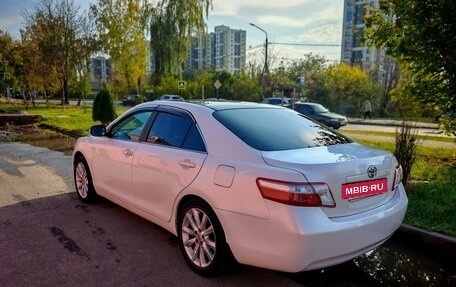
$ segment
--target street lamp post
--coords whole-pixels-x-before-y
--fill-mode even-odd
[[[252,23],[248,23],[252,26],[256,28],[265,33],[266,38],[265,39],[265,59],[264,63],[263,72],[260,80],[262,85],[264,86],[266,93],[267,93],[268,82],[269,78],[268,58],[268,35],[266,31],[260,27]]]

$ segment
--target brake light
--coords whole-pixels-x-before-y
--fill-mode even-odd
[[[395,166],[393,183],[393,187],[392,190],[395,190],[401,182],[403,178],[403,171],[402,167],[395,157],[393,159],[393,166]]]
[[[299,183],[287,182],[265,179],[260,178],[256,181],[263,198],[282,203],[295,206],[300,206],[317,207],[321,206],[330,207],[335,207],[335,202],[328,186],[324,183]]]

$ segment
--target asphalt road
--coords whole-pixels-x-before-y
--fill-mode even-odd
[[[430,261],[420,253],[397,245],[393,240],[365,256],[330,268],[294,274],[286,274],[241,265],[230,274],[215,278],[204,278],[197,275],[188,268],[180,254],[176,238],[159,227],[106,200],[93,205],[86,205],[79,201],[73,187],[71,157],[60,152],[16,142],[9,143],[0,141],[0,287],[31,286],[221,286],[344,286],[348,287],[389,285],[394,286],[432,286],[436,282],[453,282],[443,286],[454,286],[454,267],[442,267],[441,263]],[[60,141],[54,137],[41,140],[33,135],[33,145],[54,148]],[[422,270],[419,277],[416,270]],[[64,142],[72,147],[71,142]]]
[[[15,143],[0,143],[0,281],[1,287],[36,286],[240,286],[303,286],[277,272],[245,266],[241,266],[231,274],[215,278],[206,278],[198,276],[189,269],[180,255],[176,238],[166,231],[110,202],[102,201],[94,205],[87,205],[80,202],[75,194],[72,179],[71,157],[58,152],[14,142]]]

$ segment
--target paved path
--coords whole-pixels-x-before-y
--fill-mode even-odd
[[[244,266],[232,274],[214,278],[205,278],[197,275],[187,267],[180,253],[176,238],[168,232],[120,207],[108,201],[103,201],[93,205],[84,204],[79,201],[73,188],[71,157],[50,150],[16,142],[8,143],[0,142],[0,283],[1,287],[34,286],[167,286],[223,286],[227,287],[248,286],[287,286],[292,287],[303,286],[277,272]]]
[[[395,122],[379,120],[371,120],[363,121],[363,123],[358,123],[362,120],[351,120],[348,125],[340,128],[340,132],[355,140],[360,139],[379,141],[394,141],[394,134],[397,130],[401,122],[395,121]],[[425,137],[418,143],[423,146],[430,147],[452,148],[456,149],[456,137],[452,136],[451,137],[442,133],[438,130],[436,125],[424,123],[417,128],[418,135]],[[426,139],[426,136],[446,138],[453,138],[452,142],[432,140],[430,139]],[[374,135],[366,134],[365,131],[387,132],[391,133],[391,136],[383,135]]]

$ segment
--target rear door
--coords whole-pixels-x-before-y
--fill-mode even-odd
[[[165,221],[170,221],[173,205],[178,194],[194,180],[199,172],[207,155],[205,146],[197,125],[191,115],[185,111],[168,107],[164,108],[158,107],[157,114],[145,141],[139,145],[135,153],[132,166],[132,183],[136,196],[136,206],[146,212]]]

